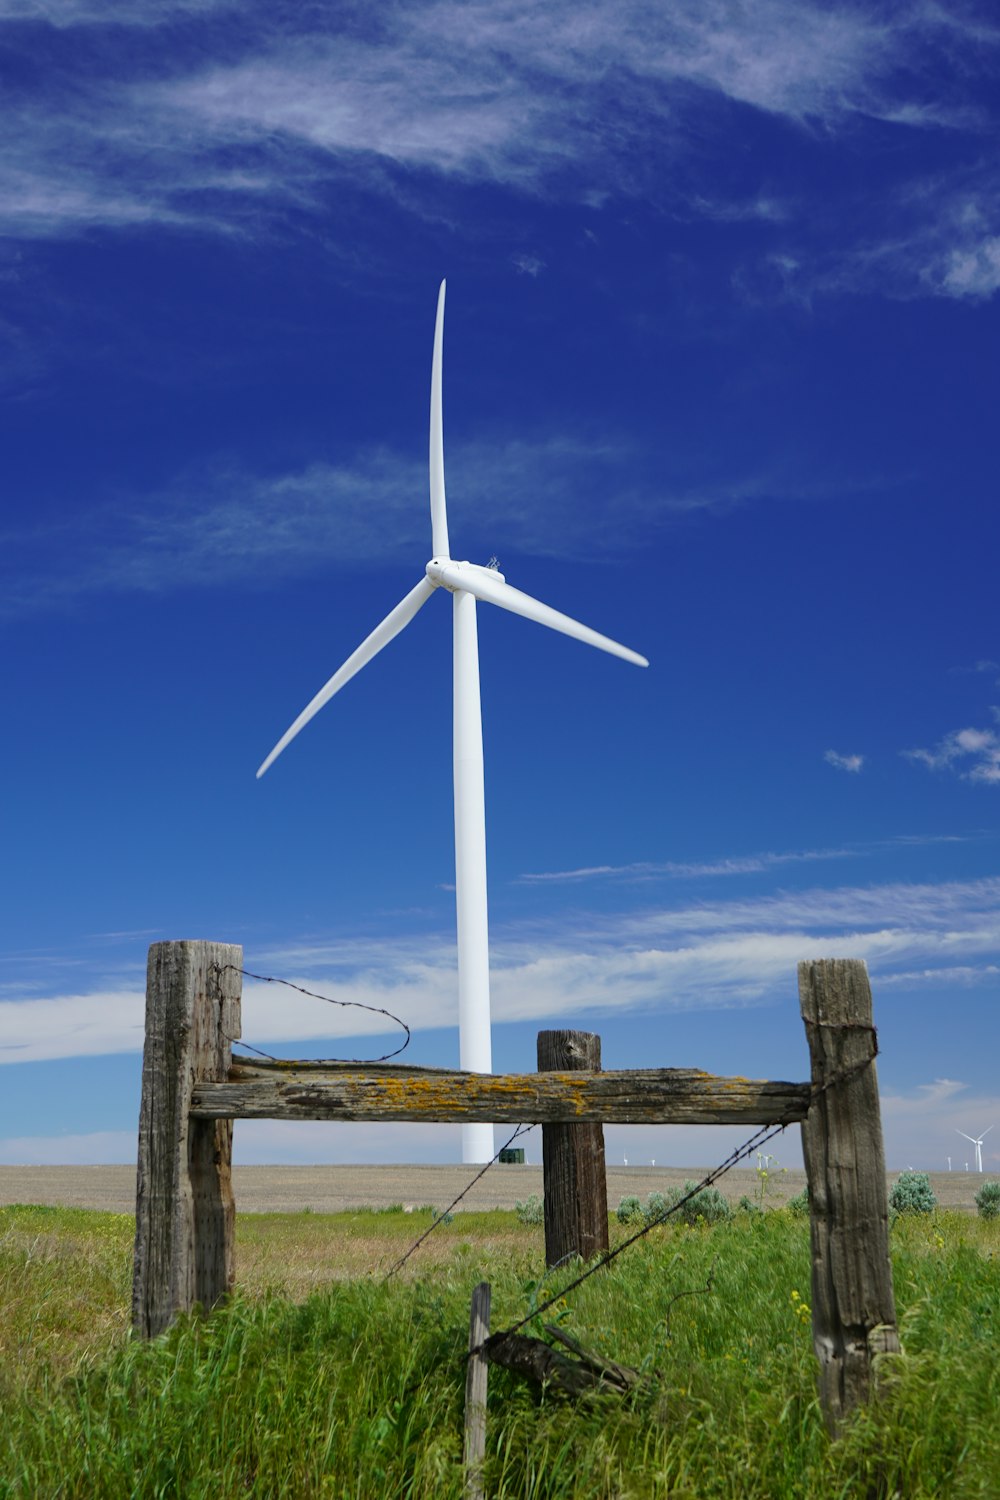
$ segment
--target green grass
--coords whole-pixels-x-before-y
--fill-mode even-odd
[[[495,1329],[524,1315],[542,1264],[541,1235],[505,1213],[456,1215],[388,1286],[355,1263],[389,1265],[430,1220],[430,1214],[262,1215],[239,1220],[240,1295],[210,1317],[188,1319],[149,1345],[127,1338],[131,1221],[124,1216],[24,1208],[0,1210],[0,1497],[45,1497],[302,1497],[458,1497],[469,1298],[476,1281],[491,1280]],[[491,1370],[485,1493],[491,1496],[609,1500],[826,1497],[994,1497],[1000,1495],[999,1225],[952,1214],[897,1222],[892,1230],[895,1281],[905,1355],[886,1363],[881,1396],[836,1444],[827,1439],[818,1410],[809,1324],[798,1309],[809,1299],[808,1224],[782,1211],[707,1228],[659,1229],[567,1299],[566,1326],[584,1343],[646,1372],[636,1400],[605,1396],[574,1404],[538,1395],[504,1370]],[[702,1288],[712,1270],[713,1290],[672,1301],[677,1293]],[[543,1279],[553,1290],[571,1277],[566,1270]]]

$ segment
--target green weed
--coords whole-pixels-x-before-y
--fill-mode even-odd
[[[191,1317],[147,1345],[126,1335],[131,1220],[108,1215],[0,1209],[0,1380],[0,1497],[7,1500],[183,1496],[187,1500],[228,1500],[240,1496],[384,1500],[460,1497],[463,1392],[471,1289],[480,1279],[492,1282],[494,1329],[521,1318],[572,1278],[571,1270],[544,1272],[539,1234],[508,1213],[466,1214],[432,1236],[437,1261],[413,1257],[407,1280],[362,1273],[322,1281],[327,1266],[364,1250],[374,1266],[400,1252],[396,1215],[241,1216],[240,1294],[208,1317]],[[887,1362],[878,1398],[835,1444],[828,1440],[818,1408],[808,1305],[811,1300],[808,1221],[778,1209],[718,1223],[659,1227],[552,1311],[584,1345],[643,1371],[642,1389],[630,1402],[606,1395],[575,1403],[542,1395],[500,1368],[491,1372],[485,1494],[513,1500],[780,1500],[996,1497],[1000,1493],[999,1222],[946,1214],[899,1217],[891,1236],[904,1355]],[[257,1234],[277,1248],[270,1291],[247,1279],[246,1262]],[[318,1271],[316,1291],[297,1302],[304,1269]],[[399,1217],[411,1233],[420,1227],[414,1214]]]

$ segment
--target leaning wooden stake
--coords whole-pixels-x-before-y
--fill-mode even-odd
[[[814,1099],[801,1129],[811,1211],[813,1338],[820,1369],[820,1398],[828,1428],[835,1434],[852,1411],[869,1399],[873,1386],[873,1359],[880,1354],[899,1352],[889,1247],[886,1178],[876,1070],[871,994],[865,963],[859,960],[825,960],[799,964],[800,1005],[811,1056],[813,1086],[824,1089]]]
[[[609,1249],[608,1212],[603,1124],[597,1123],[543,1124],[543,1182],[546,1262],[550,1268],[577,1254],[586,1260]],[[552,1071],[601,1070],[600,1036],[580,1031],[555,1030],[539,1032],[537,1039],[538,1072]]]
[[[491,1284],[484,1281],[473,1289],[471,1308],[465,1403],[464,1459],[465,1477],[465,1494],[468,1500],[483,1500],[482,1469],[486,1443],[486,1411],[488,1376],[488,1361],[484,1346],[489,1337],[491,1297]]]
[[[147,974],[146,1027],[140,1112],[132,1325],[141,1338],[161,1333],[178,1313],[199,1304],[207,1308],[232,1289],[234,1204],[231,1182],[232,1121],[189,1118],[192,1090],[197,1082],[225,1080],[231,1062],[231,1042],[240,1036],[242,947],[210,942],[164,942],[150,947]]]

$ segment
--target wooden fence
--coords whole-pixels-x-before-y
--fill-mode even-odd
[[[603,1139],[603,1124],[801,1124],[811,1215],[813,1332],[823,1408],[832,1431],[871,1392],[874,1356],[899,1349],[889,1256],[887,1192],[874,1055],[871,995],[865,965],[857,960],[827,960],[799,965],[800,1006],[812,1063],[811,1082],[793,1083],[717,1077],[692,1069],[600,1070],[600,1039],[578,1031],[540,1033],[537,1073],[486,1075],[386,1064],[232,1061],[232,1044],[240,1035],[242,948],[211,942],[155,943],[149,953],[138,1167],[133,1322],[139,1336],[156,1336],[182,1311],[212,1306],[234,1286],[231,1156],[233,1122],[236,1118],[542,1123],[547,1263],[553,1265],[576,1253],[589,1257],[608,1247],[608,1220]]]

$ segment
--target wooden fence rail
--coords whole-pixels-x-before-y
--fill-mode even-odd
[[[229,1066],[224,1081],[200,1081],[191,1088],[189,1112],[194,1119],[266,1118],[359,1121],[401,1121],[598,1124],[755,1124],[804,1121],[809,1107],[810,1084],[718,1077],[692,1069],[651,1069],[628,1071],[570,1071],[497,1075],[378,1065],[245,1062],[241,1059]]]
[[[871,995],[865,965],[857,960],[829,960],[799,965],[800,1004],[813,1068],[810,1084],[726,1078],[691,1069],[600,1070],[600,1039],[584,1032],[541,1033],[537,1074],[485,1075],[387,1064],[233,1061],[230,1044],[240,1036],[241,948],[212,942],[155,943],[149,956],[137,1191],[133,1324],[142,1337],[157,1335],[182,1311],[213,1305],[233,1287],[234,1206],[230,1171],[233,1121],[239,1118],[454,1122],[542,1123],[547,1261],[552,1264],[574,1254],[592,1255],[607,1245],[607,1207],[603,1153],[603,1124],[718,1124],[758,1126],[801,1122],[811,1213],[814,1345],[820,1364],[820,1393],[828,1425],[836,1432],[851,1409],[869,1399],[876,1356],[899,1349],[888,1248],[888,1208],[874,1054]]]

